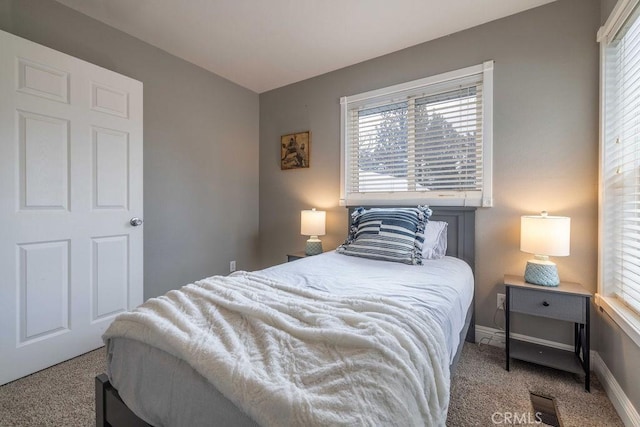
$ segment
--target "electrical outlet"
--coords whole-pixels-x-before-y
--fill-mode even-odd
[[[232,261],[230,261],[229,268],[230,272],[235,272],[236,270],[236,261],[234,260]]]
[[[506,297],[505,294],[498,293],[497,296],[497,308],[501,310],[504,310],[504,305]]]

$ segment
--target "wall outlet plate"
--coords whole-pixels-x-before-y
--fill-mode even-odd
[[[501,310],[504,310],[504,305],[506,297],[506,295],[504,294],[498,293],[497,296],[497,308]]]
[[[230,272],[235,272],[236,270],[236,261],[234,260],[232,261],[230,261],[229,268]]]

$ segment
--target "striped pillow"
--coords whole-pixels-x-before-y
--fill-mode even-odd
[[[352,223],[347,241],[337,248],[337,252],[346,255],[411,264],[423,264],[422,253],[425,235],[424,234],[425,226],[432,211],[426,206],[419,206],[415,208],[374,208],[370,209],[358,208],[352,213]]]

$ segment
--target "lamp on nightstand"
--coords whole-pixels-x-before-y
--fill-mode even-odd
[[[520,247],[521,251],[531,253],[535,255],[534,259],[528,260],[525,272],[525,282],[546,286],[558,286],[560,282],[556,264],[549,260],[549,256],[568,256],[570,252],[570,217],[550,216],[544,211],[538,216],[521,216],[521,232]]]
[[[306,255],[316,255],[322,253],[322,244],[319,238],[317,237],[325,234],[326,211],[318,211],[314,208],[311,210],[301,210],[301,234],[303,235],[310,236],[306,243],[305,251]]]

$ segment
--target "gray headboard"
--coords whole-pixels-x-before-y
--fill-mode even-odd
[[[475,208],[463,207],[432,207],[433,214],[430,219],[436,221],[445,221],[449,224],[448,229],[447,255],[462,259],[467,262],[475,274]]]
[[[467,262],[475,274],[475,214],[476,208],[470,207],[431,207],[433,212],[430,219],[436,221],[446,221],[448,224],[447,237],[448,235],[447,250],[447,255],[462,259]],[[355,207],[349,207],[349,220],[351,214]],[[367,209],[375,206],[363,206]],[[387,208],[392,206],[383,206]]]

